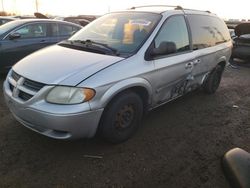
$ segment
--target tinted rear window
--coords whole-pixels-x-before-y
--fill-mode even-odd
[[[187,15],[190,26],[192,35],[193,47],[195,49],[200,49],[214,46],[221,43],[226,42],[230,40],[230,35],[228,30],[224,22],[218,18],[216,17],[201,15]]]
[[[62,24],[52,23],[52,36],[70,36],[74,33],[78,31],[81,28],[79,28],[75,26],[64,24]]]

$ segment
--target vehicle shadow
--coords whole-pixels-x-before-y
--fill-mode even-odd
[[[7,74],[1,73],[0,74],[0,80],[4,80],[6,78]]]

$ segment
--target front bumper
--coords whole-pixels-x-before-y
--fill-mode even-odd
[[[19,101],[19,100],[12,96],[12,93],[9,87],[8,81],[5,81],[3,89],[6,103],[12,113],[16,119],[26,127],[41,134],[52,138],[59,139],[69,139],[86,138],[90,138],[94,136],[96,132],[103,110],[104,109],[95,110],[91,110],[88,103],[87,104],[69,105],[60,105],[50,104],[43,100],[32,99],[26,102]],[[36,96],[33,97],[36,98]]]

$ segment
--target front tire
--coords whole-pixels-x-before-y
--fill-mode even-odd
[[[223,69],[224,69],[222,65],[217,65],[213,70],[208,76],[204,84],[203,83],[203,88],[206,93],[211,94],[215,93],[218,88],[220,84],[221,79],[223,71]]]
[[[141,121],[143,113],[143,104],[141,99],[136,93],[132,92],[125,92],[127,93],[120,94],[114,98],[111,102],[106,108],[102,117],[100,126],[99,127],[99,132],[102,137],[108,141],[114,143],[120,143],[125,141],[131,137],[137,130]]]

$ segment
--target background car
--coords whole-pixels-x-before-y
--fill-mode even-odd
[[[241,23],[243,23],[239,20],[228,20],[230,21],[225,21],[225,22],[229,29],[230,28],[234,28]]]
[[[87,15],[81,15],[77,16],[63,17],[57,17],[53,19],[58,20],[66,21],[78,24],[82,26],[85,26],[97,18],[99,16]]]
[[[12,21],[16,19],[14,18],[8,17],[0,16],[0,25],[2,25],[10,21]]]
[[[80,25],[75,24],[67,22],[54,20],[44,19],[26,19],[24,20],[18,20],[7,23],[4,25],[0,26],[0,72],[5,72],[13,65],[18,61],[29,54],[46,46],[54,44],[58,42],[66,39],[74,33],[82,28]]]
[[[235,27],[235,36],[233,39],[233,47],[231,59],[234,60],[232,59],[236,58],[244,60],[250,60],[250,23],[241,23]]]
[[[235,33],[234,29],[230,29],[229,27],[229,32],[232,39],[235,37]]]

